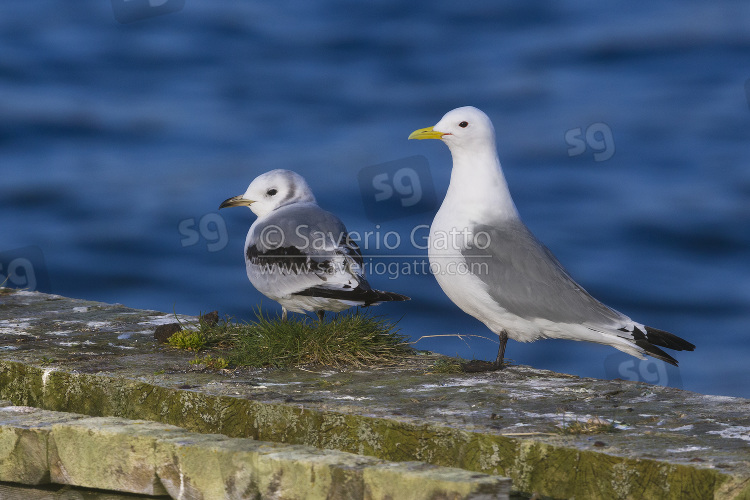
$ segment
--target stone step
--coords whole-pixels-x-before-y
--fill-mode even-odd
[[[499,372],[450,374],[432,372],[437,355],[421,355],[405,359],[396,366],[340,369],[313,367],[296,370],[249,369],[213,370],[190,362],[203,355],[164,347],[154,341],[155,326],[175,321],[175,315],[23,291],[0,294],[0,397],[19,405],[88,415],[140,419],[179,426],[187,431],[342,451],[397,462],[414,461],[509,477],[516,492],[529,496],[535,493],[554,498],[674,498],[750,499],[750,400],[694,393],[645,383],[584,378],[521,366],[511,366]]]
[[[0,499],[5,500],[170,500],[170,496],[150,496],[90,489],[65,485],[59,485],[53,484],[29,486],[16,483],[4,483],[0,482]]]
[[[194,433],[175,426],[144,420],[131,420],[113,417],[89,417],[79,414],[50,411],[6,403],[0,410],[0,481],[35,485],[51,483],[146,495],[168,495],[174,499],[207,500],[230,499],[416,499],[507,499],[510,488],[510,479],[453,468],[432,466],[421,462],[389,462],[370,457],[298,445],[287,445],[219,435]]]

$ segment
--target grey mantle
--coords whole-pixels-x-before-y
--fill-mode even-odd
[[[641,383],[583,378],[520,366],[479,374],[436,374],[429,371],[438,355],[416,355],[394,367],[336,370],[267,370],[245,369],[215,371],[189,362],[197,355],[156,344],[153,335],[155,326],[175,321],[174,315],[26,291],[10,292],[0,289],[0,398],[13,405],[77,414],[76,418],[113,417],[154,422],[179,427],[181,431],[336,451],[389,462],[418,462],[476,473],[477,482],[500,484],[498,476],[510,477],[516,495],[538,494],[554,498],[750,498],[750,400],[700,394]],[[570,434],[559,431],[564,424],[594,420],[614,423],[614,430],[599,434]],[[478,494],[479,490],[462,498],[494,498],[493,494]]]

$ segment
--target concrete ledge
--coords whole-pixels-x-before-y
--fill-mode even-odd
[[[223,436],[191,433],[178,427],[149,421],[104,417],[92,418],[82,415],[48,411],[28,407],[0,406],[0,480],[28,484],[54,483],[145,495],[168,495],[176,499],[320,499],[497,499],[508,498],[510,479],[413,462],[394,463],[348,453]]]
[[[100,490],[94,490],[66,485],[49,484],[45,485],[36,485],[32,486],[15,483],[4,483],[0,482],[0,499],[7,500],[170,500],[169,496],[162,496],[158,497]]]
[[[172,315],[36,293],[20,292],[0,296],[0,397],[21,405],[89,415],[142,419],[176,425],[193,432],[210,433],[348,452],[396,462],[415,461],[510,477],[517,492],[542,494],[555,498],[750,498],[750,400],[704,395],[640,383],[586,379],[517,365],[496,373],[449,375],[428,373],[435,356],[419,356],[397,367],[361,370],[251,370],[211,371],[189,363],[196,355],[156,345],[153,339],[154,326],[175,320]],[[563,423],[592,419],[612,423],[612,433],[560,433]]]

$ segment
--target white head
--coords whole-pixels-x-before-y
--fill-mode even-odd
[[[253,180],[244,194],[227,199],[221,204],[219,208],[238,206],[248,206],[258,217],[263,216],[279,208],[293,203],[310,202],[315,203],[316,201],[310,188],[302,176],[289,170],[277,169],[260,175]]]
[[[486,114],[474,107],[467,106],[454,109],[445,114],[435,126],[417,130],[410,135],[408,139],[440,139],[449,147],[453,161],[450,184],[443,206],[448,203],[453,209],[471,207],[472,217],[476,220],[496,221],[500,218],[517,218],[518,214],[507,186],[497,154],[494,127]]]
[[[454,109],[445,114],[435,126],[414,131],[408,139],[440,139],[450,148],[452,153],[456,153],[462,150],[476,151],[488,147],[495,149],[495,132],[491,121],[487,115],[477,108],[470,106],[466,106]]]

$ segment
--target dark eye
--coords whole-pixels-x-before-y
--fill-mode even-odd
[[[462,128],[464,128],[468,126],[468,122],[467,121],[463,121],[459,123],[459,126]]]
[[[277,194],[277,190],[275,189],[270,189],[267,191],[267,195],[271,196],[275,196],[273,195]]]

